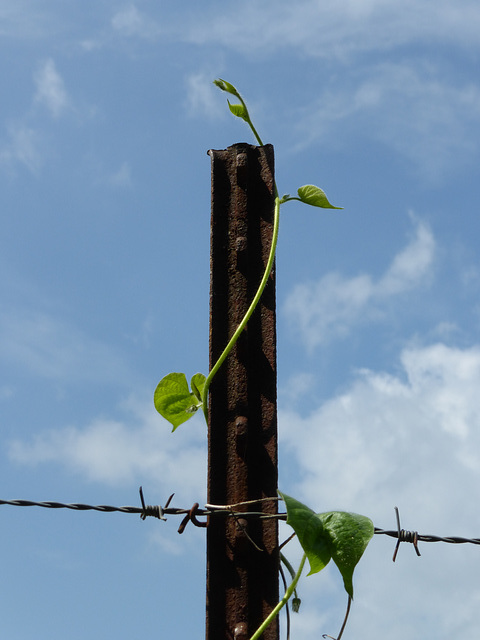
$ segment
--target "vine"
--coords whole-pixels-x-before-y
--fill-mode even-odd
[[[279,603],[249,639],[257,640],[294,594],[294,611],[298,611],[300,602],[296,595],[296,588],[307,560],[310,567],[309,576],[319,572],[333,559],[342,576],[348,599],[346,615],[337,639],[341,639],[348,617],[353,596],[353,572],[374,533],[374,526],[369,518],[357,514],[338,511],[317,513],[292,497],[279,492],[280,498],[285,502],[287,513],[287,524],[292,527],[304,552],[296,573],[281,553],[281,557],[290,574],[292,579]],[[265,270],[255,295],[245,315],[207,376],[197,372],[191,379],[189,387],[185,373],[170,373],[163,377],[157,385],[154,395],[155,408],[172,426],[172,432],[193,416],[199,409],[203,410],[204,417],[208,422],[208,394],[211,382],[223,364],[243,331],[260,300],[274,264],[278,238],[281,205],[296,200],[309,205],[325,209],[342,209],[331,204],[323,190],[316,186],[308,184],[298,188],[296,197],[286,194],[281,197],[274,183],[274,219],[271,246]],[[235,97],[240,102],[232,103],[227,99],[229,109],[234,116],[242,119],[247,123],[259,145],[264,145],[252,121],[244,99],[233,85],[220,78],[213,82],[219,89]]]

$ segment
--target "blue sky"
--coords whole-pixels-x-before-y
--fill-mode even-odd
[[[437,535],[479,536],[480,414],[480,299],[479,216],[480,84],[478,79],[480,14],[478,3],[467,0],[375,0],[226,2],[41,2],[0,0],[0,214],[0,497],[119,505],[139,503],[138,488],[142,483],[148,503],[162,503],[175,491],[174,507],[205,502],[205,428],[199,415],[173,433],[152,406],[155,384],[169,371],[206,372],[208,348],[210,161],[205,152],[252,139],[245,125],[231,116],[212,80],[220,76],[238,86],[264,139],[275,146],[277,184],[281,193],[293,193],[300,184],[317,183],[343,211],[325,212],[291,203],[283,207],[277,261],[280,488],[320,511],[342,509],[366,514],[381,528],[395,528],[394,506],[399,506],[403,527]],[[124,515],[4,507],[0,508],[2,561],[1,633],[10,640],[100,637],[126,639],[144,634],[199,638],[204,636],[204,532],[190,527],[179,537],[174,516],[165,523]],[[391,560],[395,541],[375,536],[355,574],[356,599],[344,638],[475,638],[479,633],[478,549],[472,545],[420,544],[421,558],[403,544],[395,566]],[[346,602],[335,567],[302,581],[302,613],[294,616],[292,637],[307,640],[338,633]]]

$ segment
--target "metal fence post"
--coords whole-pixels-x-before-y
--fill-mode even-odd
[[[210,389],[208,439],[208,500],[210,504],[229,505],[277,495],[276,340],[275,309],[275,282],[273,272],[259,305],[233,350],[214,379]],[[271,244],[274,206],[274,154],[272,145],[259,147],[241,143],[219,151],[209,151],[212,163],[211,270],[210,297],[210,367],[214,364],[243,317],[261,281]],[[206,640],[247,640],[278,602],[278,528],[277,519],[210,517],[207,530],[207,605]],[[277,505],[274,500],[239,507],[239,511],[262,511],[266,514],[277,513]],[[278,620],[263,635],[264,640],[279,640]]]

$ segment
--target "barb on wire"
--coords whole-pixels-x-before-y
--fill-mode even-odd
[[[397,527],[398,539],[395,548],[393,556],[393,562],[395,562],[399,547],[401,542],[409,542],[413,543],[417,556],[422,556],[418,548],[418,533],[416,532],[405,531],[404,529],[401,529],[399,512],[398,507],[394,507],[396,515]]]
[[[375,527],[374,534],[382,534],[397,538],[397,542],[395,548],[392,560],[395,562],[400,544],[402,542],[408,542],[412,543],[415,549],[417,556],[421,556],[418,546],[418,541],[429,542],[443,542],[457,544],[469,543],[479,545],[480,543],[480,539],[476,538],[472,539],[455,536],[444,537],[429,535],[421,535],[414,531],[407,531],[401,528],[399,512],[398,507],[394,507],[396,515],[397,527],[397,531],[386,531]]]
[[[157,517],[158,519],[166,521],[166,519],[164,516],[165,508],[168,508],[169,505],[174,495],[175,494],[171,494],[166,503],[164,509],[159,505],[156,506],[146,505],[144,500],[143,489],[140,485],[139,492],[142,505],[142,512],[140,516],[142,520],[145,520],[147,516]]]
[[[417,534],[417,542],[442,542],[454,544],[463,544],[468,543],[476,545],[480,545],[480,538],[468,538],[456,536],[441,536],[421,534]],[[398,530],[385,530],[375,527],[374,534],[386,535],[391,537],[398,538]],[[413,540],[406,539],[405,542],[413,542]],[[410,534],[413,532],[405,532]]]

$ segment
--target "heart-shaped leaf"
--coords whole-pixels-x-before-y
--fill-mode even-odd
[[[353,600],[353,574],[355,567],[362,556],[374,532],[374,525],[370,519],[361,515],[347,512],[335,511],[317,514],[307,506],[285,494],[279,492],[286,505],[287,511],[287,524],[292,526],[310,563],[310,575],[318,572],[325,567],[332,557],[341,574],[347,592]]]
[[[157,410],[164,418],[172,424],[172,432],[181,424],[188,420],[198,409],[202,404],[201,399],[201,395],[205,382],[205,376],[202,374],[195,374],[192,379],[192,393],[189,389],[185,374],[181,373],[170,373],[163,378],[158,384],[154,394],[154,403]]]

